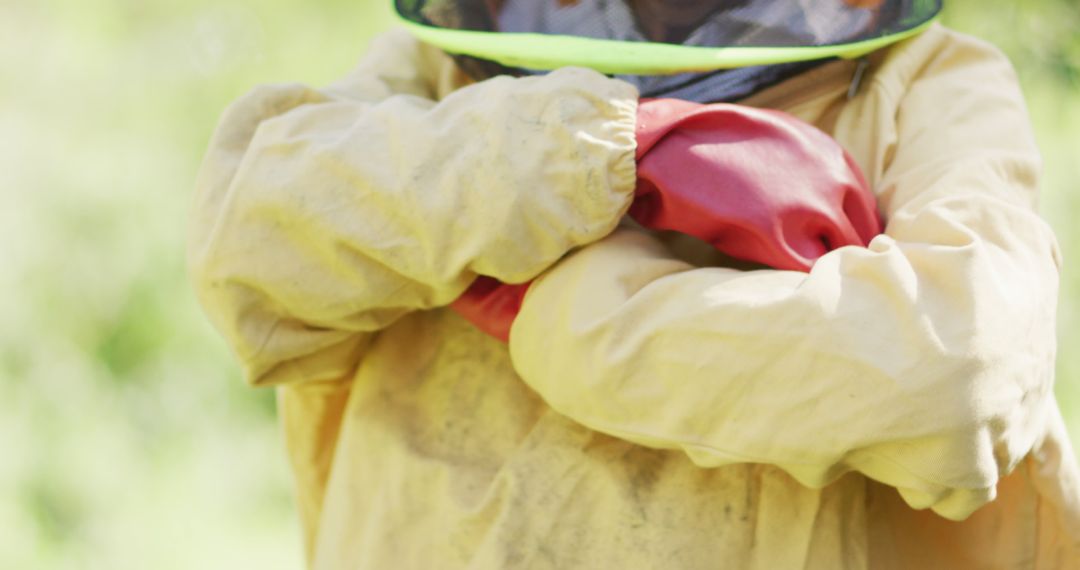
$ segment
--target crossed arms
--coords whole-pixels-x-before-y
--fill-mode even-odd
[[[1052,386],[1058,255],[1053,235],[1032,209],[1039,163],[1009,66],[999,54],[974,41],[926,46],[941,52],[912,69],[907,86],[878,85],[884,102],[867,127],[881,128],[876,191],[888,228],[866,248],[841,248],[821,258],[810,273],[695,268],[679,261],[649,234],[616,228],[633,195],[635,94],[630,86],[584,70],[562,70],[543,77],[491,80],[437,98],[438,55],[399,34],[384,37],[349,79],[322,91],[287,85],[257,89],[229,109],[213,142],[199,182],[189,261],[201,299],[239,356],[252,384],[340,379],[356,368],[371,337],[408,312],[447,306],[481,273],[511,283],[536,278],[512,331],[510,348],[516,370],[554,409],[594,429],[649,446],[680,449],[703,468],[748,461],[776,464],[806,485],[821,486],[852,469],[897,488],[910,505],[960,519],[993,498],[995,484],[1039,439]]]

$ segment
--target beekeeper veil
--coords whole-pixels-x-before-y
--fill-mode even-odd
[[[478,80],[501,74],[520,75],[535,74],[565,66],[588,67],[636,84],[643,97],[676,97],[699,102],[734,100],[834,58],[856,58],[922,31],[941,11],[941,0],[395,0],[397,13],[418,37],[454,55],[465,70]]]

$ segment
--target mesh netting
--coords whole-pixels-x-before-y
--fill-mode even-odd
[[[647,41],[717,47],[797,47],[833,45],[888,35],[920,25],[941,10],[941,0],[562,0],[395,0],[401,16],[418,23],[459,30],[543,33],[631,41]]]
[[[437,28],[481,32],[524,33],[641,43],[651,43],[710,48],[799,48],[843,45],[888,36],[922,25],[940,11],[942,0],[395,0],[400,14],[414,23]],[[659,75],[617,75],[637,85],[645,96],[674,96],[699,101],[734,100],[822,62],[805,62]],[[456,56],[464,69],[478,79],[500,74],[524,75],[543,71],[504,66],[474,54]]]

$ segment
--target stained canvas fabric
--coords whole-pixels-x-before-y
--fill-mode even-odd
[[[474,82],[442,51],[398,30],[380,37],[354,73],[326,88],[288,84],[259,87],[229,107],[209,147],[193,207],[189,265],[199,298],[253,385],[275,387],[312,569],[803,568],[815,569],[1006,568],[1080,568],[1080,477],[1053,393],[1056,294],[1061,260],[1053,233],[1035,211],[1040,161],[1015,75],[1003,54],[984,43],[937,26],[874,57],[862,89],[847,98],[854,62],[834,61],[748,98],[743,104],[785,110],[833,135],[865,173],[887,226],[867,247],[842,247],[821,257],[810,272],[735,269],[705,244],[620,225],[634,192],[636,87],[584,68]],[[484,334],[447,307],[479,274],[516,284],[534,279],[506,345]]]

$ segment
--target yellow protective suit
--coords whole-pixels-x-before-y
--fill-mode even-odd
[[[870,73],[853,98],[846,97],[855,62],[834,62],[760,93],[745,103],[783,109],[832,133],[854,156],[878,195],[888,230],[867,248],[844,248],[825,255],[810,273],[724,269],[707,245],[618,225],[633,193],[636,91],[628,84],[579,68],[523,79],[501,78],[470,85],[445,54],[397,31],[383,36],[351,76],[321,91],[294,84],[258,88],[227,110],[200,175],[189,261],[199,295],[255,385],[280,385],[280,407],[313,568],[769,568],[1080,568],[1080,479],[1052,392],[1059,253],[1049,227],[1034,213],[1039,162],[1014,74],[1003,56],[982,42],[937,27],[871,58]],[[478,273],[517,283],[537,276],[506,346],[489,338],[446,308]]]

